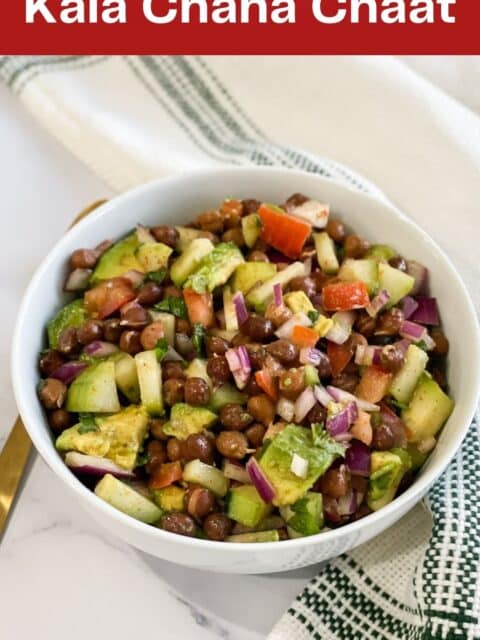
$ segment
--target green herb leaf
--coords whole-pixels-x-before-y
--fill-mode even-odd
[[[181,319],[187,319],[187,310],[185,302],[183,298],[174,296],[170,296],[153,306],[153,308],[158,311],[170,313]]]
[[[167,270],[165,269],[160,269],[160,270],[147,273],[145,279],[146,281],[150,281],[154,282],[158,284],[161,284],[165,278],[167,274]]]
[[[315,446],[323,449],[332,455],[345,457],[345,447],[333,439],[328,433],[323,423],[315,423],[311,425],[313,442]]]
[[[90,432],[97,431],[100,429],[96,423],[94,415],[90,413],[79,413],[79,419],[78,434],[84,434]]]
[[[206,330],[204,326],[200,324],[194,324],[193,326],[192,343],[194,347],[197,357],[201,357],[204,353],[204,343],[206,334]]]
[[[138,467],[144,466],[148,461],[148,453],[145,451],[139,453],[138,452],[135,466]]]
[[[166,338],[162,338],[157,341],[155,349],[155,354],[158,362],[161,362],[163,358],[164,358],[169,348],[169,344]]]
[[[307,314],[308,318],[310,319],[312,323],[315,323],[318,319],[320,314],[319,313],[317,310],[309,310]]]

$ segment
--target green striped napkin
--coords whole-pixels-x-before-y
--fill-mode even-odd
[[[214,63],[224,71],[222,80],[212,69],[213,60],[189,57],[120,57],[66,56],[26,57],[0,57],[0,75],[36,117],[53,134],[112,186],[122,190],[159,175],[207,165],[275,165],[304,169],[345,183],[353,187],[383,197],[372,184],[339,164],[313,154],[272,143],[258,128],[237,97],[243,95],[242,103],[254,104],[247,90],[251,78],[243,76],[243,93],[235,82],[235,58]],[[395,525],[376,539],[330,562],[305,588],[271,632],[269,640],[427,640],[480,639],[480,529],[477,497],[480,493],[480,443],[477,422],[473,423],[460,453],[431,490],[427,499]],[[260,101],[270,80],[267,60],[257,58],[250,63],[251,75],[259,76],[255,85]],[[288,78],[299,70],[299,66],[286,59],[285,91],[289,91]]]

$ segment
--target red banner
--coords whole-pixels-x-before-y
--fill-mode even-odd
[[[0,52],[11,54],[109,54],[113,53],[226,54],[351,54],[355,53],[374,54],[480,54],[480,0],[3,0],[0,9]]]

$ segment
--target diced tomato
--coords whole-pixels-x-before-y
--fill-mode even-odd
[[[257,212],[263,222],[263,229],[261,235],[261,239],[290,258],[297,258],[301,253],[307,239],[310,235],[313,227],[307,222],[288,214],[276,211],[269,204],[262,204]]]
[[[406,446],[407,440],[411,439],[411,434],[405,424],[397,414],[383,402],[380,405],[380,414],[383,424],[387,426],[394,439],[394,446],[402,448]]]
[[[300,348],[311,348],[315,346],[319,339],[319,334],[314,330],[310,328],[299,325],[295,325],[293,329],[291,337],[291,341]]]
[[[355,394],[360,398],[373,403],[378,403],[387,394],[393,377],[392,373],[387,372],[379,367],[373,365],[366,368],[356,389]]]
[[[364,282],[341,282],[328,285],[322,289],[323,303],[323,307],[328,311],[344,311],[365,308],[369,305],[370,301],[367,288]]]
[[[262,390],[274,400],[276,400],[277,396],[277,390],[274,379],[271,373],[268,369],[263,369],[256,372],[255,375],[255,380]]]
[[[183,293],[188,313],[189,319],[192,324],[200,324],[206,327],[211,327],[214,323],[213,297],[211,293],[207,292],[203,293],[198,293],[191,289],[185,289]]]
[[[348,339],[342,346],[329,341],[327,345],[327,355],[329,359],[333,377],[338,376],[346,367],[348,365],[354,354],[354,349],[352,340]]]
[[[180,461],[161,464],[155,467],[150,478],[148,485],[150,489],[161,489],[171,485],[175,482],[181,480],[183,476],[182,466]]]
[[[87,291],[84,296],[85,306],[88,313],[93,316],[103,319],[109,316],[129,301],[133,300],[136,296],[131,283],[127,278],[117,277],[105,281],[93,288]]]

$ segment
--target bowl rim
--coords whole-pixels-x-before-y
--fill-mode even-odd
[[[268,173],[311,178],[319,183],[335,184],[339,188],[351,192],[357,198],[389,209],[390,214],[410,227],[411,232],[433,248],[448,271],[452,281],[459,289],[469,312],[468,317],[461,320],[469,323],[469,332],[476,338],[472,355],[474,379],[469,396],[462,400],[463,416],[461,426],[454,435],[454,446],[445,451],[433,467],[429,468],[403,493],[386,506],[352,523],[311,536],[282,541],[282,548],[287,546],[291,549],[308,547],[321,543],[328,543],[357,533],[369,526],[373,527],[397,512],[405,511],[418,502],[435,480],[439,478],[459,450],[475,414],[480,387],[480,332],[474,305],[466,288],[450,259],[431,237],[422,228],[386,199],[382,200],[332,179],[306,171],[274,167],[234,167],[230,166],[198,169],[155,179],[111,198],[68,231],[57,241],[36,269],[23,295],[16,320],[11,353],[11,373],[16,404],[25,426],[38,452],[49,467],[65,484],[94,510],[100,510],[107,518],[115,520],[121,525],[153,539],[191,548],[229,550],[242,555],[251,554],[253,544],[255,549],[263,552],[279,550],[278,542],[268,542],[240,544],[179,536],[135,519],[118,510],[99,498],[76,478],[57,453],[52,443],[46,445],[36,436],[34,425],[39,423],[33,411],[33,396],[22,389],[22,339],[26,318],[26,311],[36,287],[48,274],[48,270],[69,240],[85,227],[93,226],[100,217],[107,216],[120,204],[127,203],[150,191],[154,191],[161,185],[173,187],[176,183],[183,184],[194,177],[228,176],[234,174]]]

